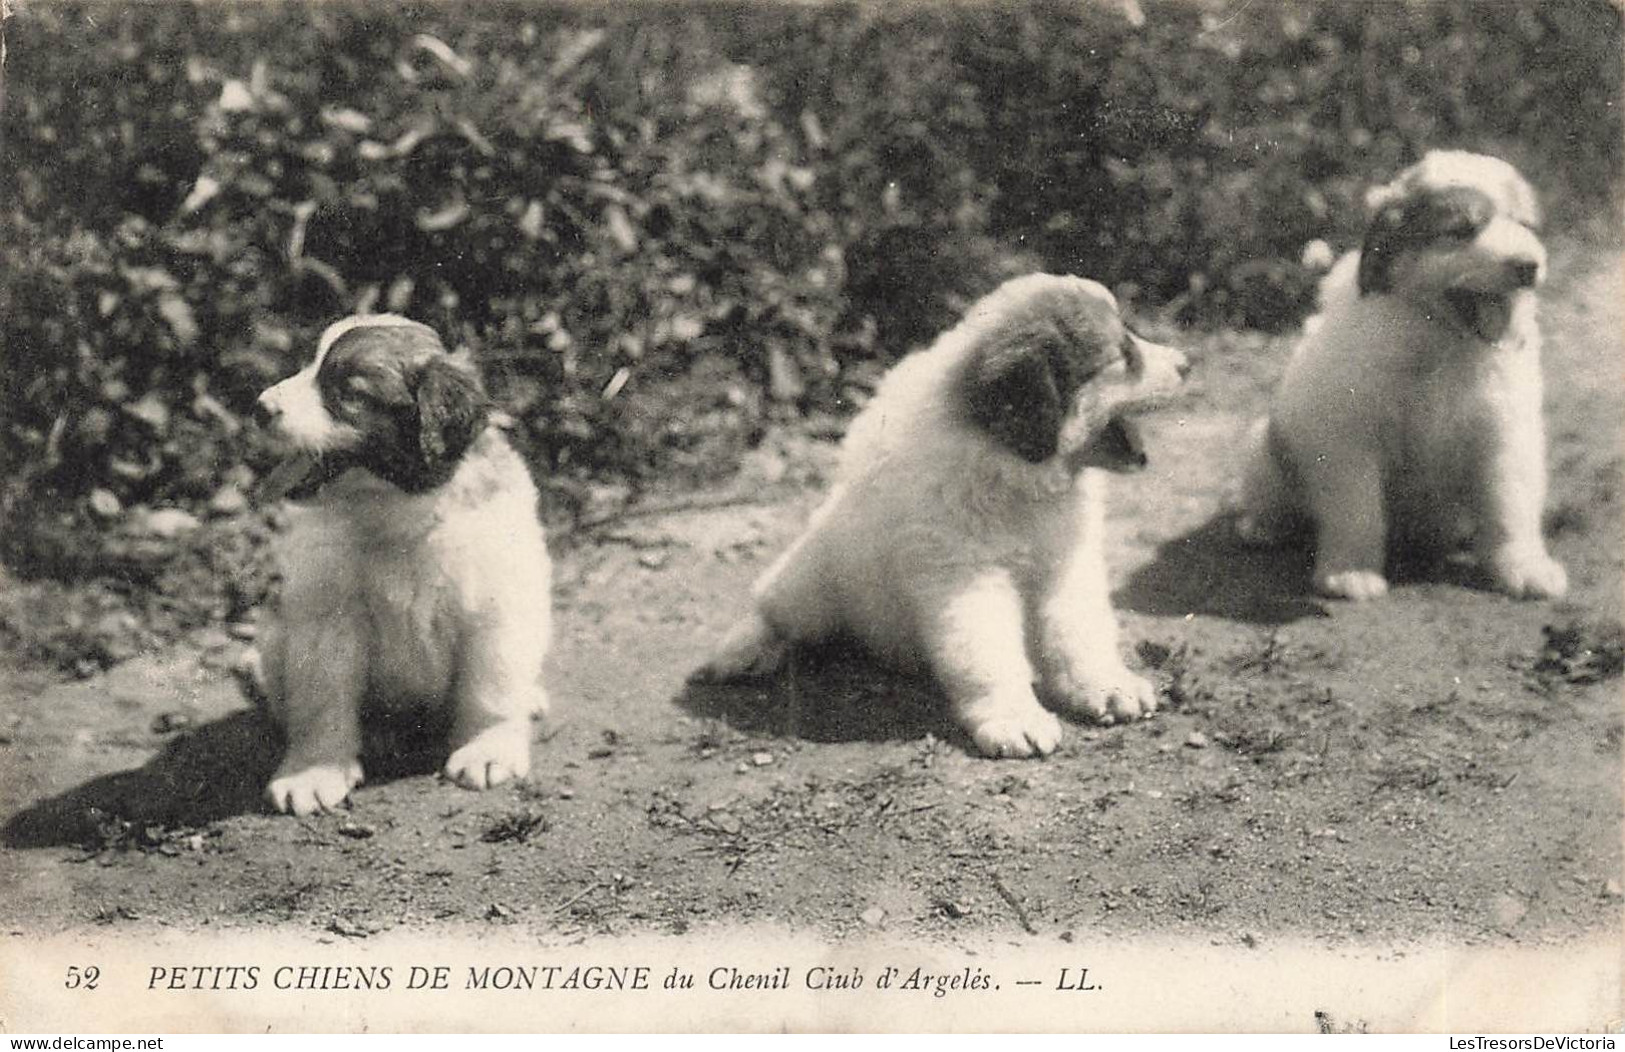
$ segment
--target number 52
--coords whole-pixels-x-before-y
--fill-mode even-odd
[[[75,966],[68,966],[64,986],[68,989],[81,989],[92,990],[96,989],[100,974],[98,966],[89,966],[82,968]]]

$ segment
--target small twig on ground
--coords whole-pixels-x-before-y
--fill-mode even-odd
[[[601,881],[595,881],[570,898],[553,909],[550,915],[555,915],[564,911],[593,892],[607,886]]]
[[[991,879],[993,887],[1003,900],[1011,907],[1024,930],[1029,934],[1036,935],[1038,933],[1029,916],[1016,897],[995,873]]]
[[[721,494],[626,506],[590,519],[584,519],[572,525],[567,532],[571,535],[590,534],[626,520],[703,510],[714,510],[724,508],[772,503],[759,494],[747,493],[725,493]]]

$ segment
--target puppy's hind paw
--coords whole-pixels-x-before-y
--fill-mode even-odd
[[[1157,709],[1158,697],[1154,684],[1122,667],[1103,675],[1093,676],[1084,682],[1062,683],[1058,692],[1062,703],[1070,710],[1100,723],[1109,725],[1119,721],[1131,721],[1150,716]]]
[[[267,786],[266,798],[279,811],[301,817],[315,813],[335,809],[343,803],[351,790],[363,780],[363,773],[359,761],[353,760],[344,763],[330,763],[314,764],[290,771],[285,763]]]
[[[1028,698],[1024,703],[983,701],[975,705],[961,716],[962,725],[982,754],[995,758],[1024,758],[1050,754],[1059,745],[1062,735],[1061,723],[1055,715],[1038,705],[1035,699]]]
[[[1327,573],[1316,573],[1315,586],[1320,593],[1329,597],[1361,601],[1379,598],[1388,592],[1388,582],[1381,573],[1367,570],[1346,570]]]
[[[1491,560],[1488,568],[1492,584],[1495,589],[1512,597],[1522,599],[1558,598],[1567,592],[1568,580],[1564,567],[1544,552],[1516,553],[1500,553]]]
[[[482,731],[452,752],[443,769],[444,777],[462,787],[473,790],[485,790],[528,775],[530,764],[529,720],[516,720],[497,724]]]
[[[781,667],[789,650],[789,641],[782,637],[757,613],[753,612],[734,626],[709,660],[690,674],[689,681],[696,683],[719,683],[742,679],[761,678],[772,674]]]

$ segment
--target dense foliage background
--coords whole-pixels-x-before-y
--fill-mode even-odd
[[[832,4],[61,3],[32,0],[10,22],[0,210],[0,535],[13,570],[113,581],[121,619],[132,594],[188,623],[233,616],[258,598],[261,578],[242,569],[258,542],[242,510],[262,455],[242,418],[257,392],[305,357],[320,326],[357,308],[407,311],[476,351],[559,511],[580,505],[583,485],[724,472],[774,419],[849,409],[881,366],[947,324],[964,303],[1010,273],[1037,267],[1087,274],[1113,285],[1140,310],[1195,324],[1284,328],[1306,312],[1315,275],[1299,259],[1312,238],[1346,248],[1359,237],[1362,190],[1435,145],[1506,155],[1541,187],[1554,231],[1614,230],[1621,163],[1621,9],[1605,0],[1218,4]],[[224,581],[198,609],[173,598],[202,580]]]

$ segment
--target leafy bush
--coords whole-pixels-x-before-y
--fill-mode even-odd
[[[508,24],[493,11],[446,38],[412,32],[411,16],[325,8],[296,9],[305,20],[290,30],[283,9],[232,8],[221,17],[245,66],[233,77],[203,56],[169,56],[188,78],[138,48],[112,47],[114,64],[83,71],[93,83],[138,86],[108,93],[111,108],[189,114],[190,125],[166,120],[139,131],[185,145],[144,152],[138,167],[87,131],[98,149],[57,153],[84,96],[67,85],[15,98],[12,116],[27,214],[58,218],[56,229],[11,215],[11,242],[26,252],[4,306],[16,370],[9,375],[10,451],[36,469],[27,481],[72,497],[99,486],[124,502],[183,502],[207,495],[224,467],[241,458],[235,417],[266,382],[292,368],[320,324],[355,308],[410,312],[481,353],[504,402],[527,426],[531,447],[557,471],[642,473],[655,450],[682,443],[682,421],[649,412],[663,382],[714,356],[730,363],[755,388],[770,372],[830,376],[829,346],[841,298],[841,254],[828,218],[805,207],[810,173],[787,159],[783,133],[752,108],[750,71],[736,69],[733,93],[673,82],[625,52],[604,57],[604,29]],[[168,5],[121,13],[118,38],[187,39],[148,22],[211,14]],[[84,9],[51,10],[29,29],[83,30]],[[631,101],[657,87],[664,109],[642,113]],[[282,41],[256,58],[241,56],[243,41]],[[48,69],[17,69],[18,80],[52,83]],[[18,52],[45,55],[46,41],[22,41]],[[784,380],[786,397],[800,397],[806,384]],[[184,103],[157,97],[184,88]]]
[[[296,367],[324,323],[358,308],[408,311],[475,351],[556,501],[578,502],[580,484],[724,472],[773,419],[850,406],[885,362],[932,335],[1003,275],[1038,267],[1092,275],[1138,305],[1196,323],[1286,327],[1307,310],[1315,276],[1298,259],[1314,237],[1345,248],[1359,237],[1362,191],[1435,144],[1484,149],[1519,163],[1543,191],[1556,228],[1618,216],[1621,12],[1605,0],[1366,4],[1150,5],[1141,24],[1121,4],[653,5],[28,3],[8,24],[10,97],[3,119],[8,197],[0,207],[0,335],[8,366],[0,374],[0,520],[13,566],[88,576],[124,573],[102,547],[136,511],[160,506],[232,508],[266,456],[241,418],[262,386]]]
[[[1363,190],[1436,145],[1498,152],[1523,167],[1541,189],[1558,224],[1579,222],[1601,209],[1617,224],[1616,190],[1620,168],[1620,10],[1604,0],[1566,2],[1329,4],[1285,0],[1255,5],[1196,3],[1156,5],[1137,26],[1115,4],[923,5],[758,12],[736,30],[775,48],[769,71],[783,119],[810,112],[840,144],[835,209],[870,232],[905,223],[920,244],[936,245],[946,224],[1030,251],[1048,267],[1096,276],[1154,306],[1173,304],[1188,321],[1282,328],[1309,307],[1313,276],[1297,263],[1305,241],[1319,237],[1347,247],[1359,238]]]

